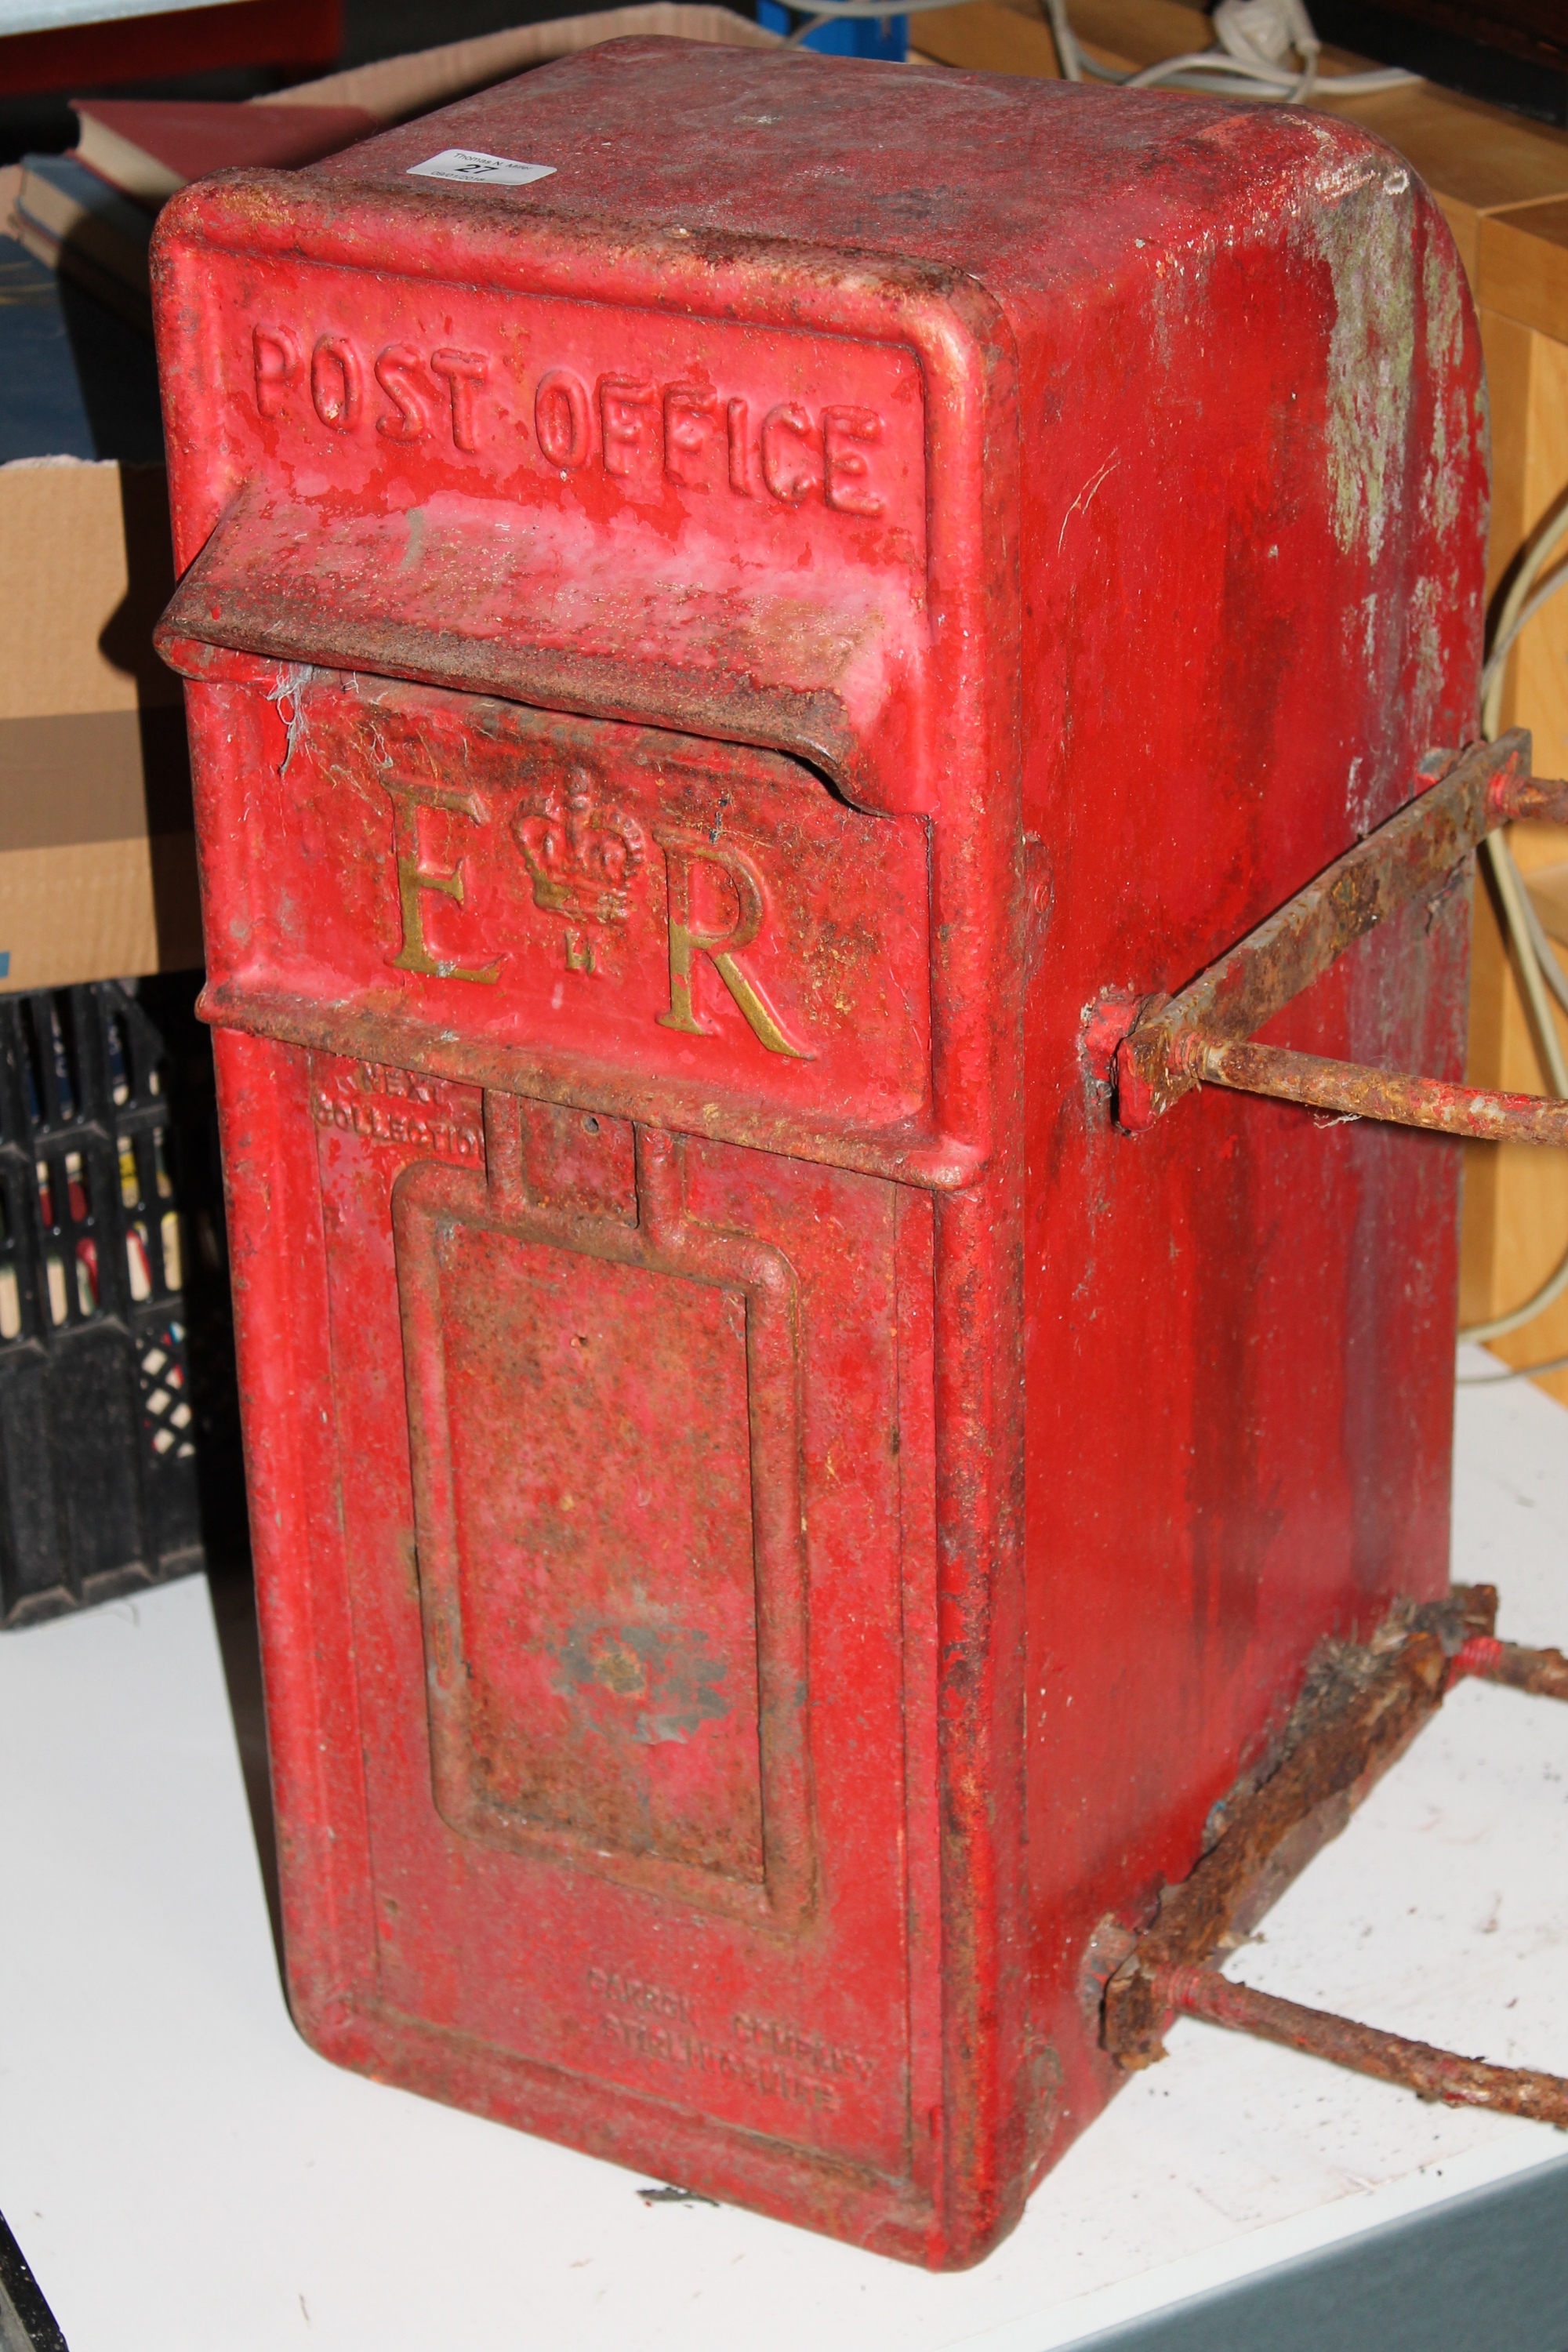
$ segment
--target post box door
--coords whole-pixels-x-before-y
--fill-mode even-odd
[[[934,1804],[931,1413],[931,1223],[929,1199],[876,1177],[665,1132],[616,1118],[317,1053],[310,1070],[327,1247],[331,1379],[365,1775],[379,2007],[426,2028],[898,2175],[910,2167],[910,1976],[935,1966],[907,1845],[934,1853]]]
[[[930,1113],[928,846],[921,818],[865,814],[798,762],[769,752],[390,680],[240,667],[197,707],[246,779],[209,883],[209,1005],[273,1041],[268,1119],[313,1127],[311,1207],[284,1227],[302,1265],[269,1270],[281,1297],[322,1263],[324,1322],[302,1385],[330,1437],[325,1507],[343,1544],[353,1646],[342,1724],[362,1764],[365,1849],[348,1871],[358,1916],[353,1991],[296,1978],[299,2013],[323,2046],[449,2094],[604,2146],[605,2105],[634,2095],[929,2193],[940,2093],[933,1338],[935,1213],[930,1192],[883,1172]],[[239,1084],[227,1087],[230,1169],[246,1159]]]

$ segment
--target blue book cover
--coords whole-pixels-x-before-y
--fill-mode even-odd
[[[57,277],[14,239],[0,235],[0,461],[54,456],[159,463],[163,455],[154,354],[146,338],[85,292]]]
[[[23,158],[23,179],[16,201],[18,211],[28,215],[57,237],[79,235],[86,249],[125,265],[145,287],[145,259],[154,222],[153,214],[132,201],[80,163],[73,154],[54,155],[29,153]]]

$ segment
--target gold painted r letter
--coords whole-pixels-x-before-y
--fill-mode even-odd
[[[714,1034],[713,1024],[699,1016],[693,1003],[693,966],[695,955],[705,954],[759,1041],[771,1052],[796,1058],[816,1058],[790,1039],[759,984],[741,967],[737,954],[758,939],[767,911],[761,877],[748,857],[732,845],[721,847],[701,834],[659,830],[655,836],[664,853],[667,873],[670,1010],[657,1016],[662,1025],[694,1034]],[[699,865],[715,868],[723,876],[737,902],[735,919],[724,928],[700,929],[692,913],[692,877]]]

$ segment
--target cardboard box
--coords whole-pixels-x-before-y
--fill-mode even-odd
[[[153,654],[150,632],[173,589],[164,468],[40,456],[0,467],[0,988],[22,989],[199,966],[203,952],[180,684]],[[660,33],[744,46],[776,47],[780,39],[723,7],[655,3],[522,27],[367,66],[277,93],[279,103],[354,104],[385,121],[413,114],[538,63],[626,34]],[[12,213],[19,173],[0,170],[0,221]]]
[[[45,457],[0,466],[0,986],[19,989],[188,968],[203,960],[181,688],[153,653],[150,630],[173,588],[163,467]]]
[[[1506,584],[1520,554],[1568,498],[1568,143],[1563,141],[1563,194],[1534,203],[1493,208],[1478,222],[1476,277],[1491,402],[1494,492],[1490,577],[1494,590]],[[1510,1311],[1532,1296],[1568,1253],[1568,1174],[1561,1153],[1480,1144],[1468,1146],[1462,1318],[1469,1324]],[[1478,888],[1473,947],[1469,1066],[1472,1083],[1531,1093],[1546,1091],[1546,1077],[1489,892]],[[1508,666],[1501,723],[1531,729],[1537,773],[1568,775],[1568,588],[1527,626]],[[1521,1367],[1568,1355],[1568,1296],[1529,1323],[1490,1343],[1505,1362]],[[1531,825],[1510,828],[1510,843],[1528,885],[1540,874],[1547,886],[1568,857],[1568,829]],[[1557,1371],[1540,1383],[1568,1404],[1568,1371]],[[1562,925],[1547,922],[1565,969]],[[1554,1013],[1567,1052],[1568,1022]]]
[[[616,38],[658,36],[754,47],[782,47],[782,37],[710,0],[646,0],[646,4],[562,17],[513,27],[350,68],[257,99],[255,104],[353,106],[389,124],[418,115],[539,65]]]

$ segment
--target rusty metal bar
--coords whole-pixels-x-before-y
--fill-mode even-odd
[[[1485,1634],[1468,1637],[1449,1662],[1448,1685],[1467,1677],[1481,1678],[1536,1695],[1568,1700],[1568,1656],[1557,1649],[1537,1649],[1500,1641]]]
[[[1234,2030],[1247,2031],[1441,2100],[1526,2116],[1568,2129],[1568,2080],[1538,2071],[1495,2066],[1237,1984],[1219,1974],[1219,1966],[1317,1851],[1343,1827],[1355,1805],[1436,1712],[1457,1680],[1477,1675],[1539,1694],[1568,1699],[1568,1659],[1561,1651],[1531,1649],[1495,1638],[1496,1590],[1456,1587],[1446,1601],[1404,1613],[1363,1650],[1342,1650],[1314,1695],[1299,1706],[1274,1770],[1237,1801],[1224,1832],[1183,1884],[1165,1889],[1157,1916],[1106,1984],[1102,2008],[1104,2045],[1125,2069],[1138,2070],[1164,2056],[1163,2037],[1174,2014],[1189,2013]]]
[[[1536,821],[1568,826],[1568,781],[1540,779],[1526,774],[1515,778],[1501,788],[1500,798],[1500,814],[1495,822]],[[1507,735],[1497,738],[1495,749],[1510,739]]]
[[[1355,1805],[1438,1708],[1446,1687],[1449,1660],[1471,1635],[1491,1633],[1497,1598],[1489,1587],[1458,1591],[1445,1611],[1429,1611],[1366,1652],[1350,1654],[1343,1680],[1330,1686],[1270,1776],[1237,1806],[1227,1829],[1181,1885],[1166,1889],[1158,1916],[1105,1989],[1104,2044],[1127,2068],[1145,2067],[1163,2055],[1163,2016],[1158,1985],[1173,1969],[1207,1965],[1255,1926],[1310,1858],[1343,1827]]]
[[[1240,1047],[1357,940],[1409,904],[1434,894],[1489,831],[1518,817],[1568,822],[1568,785],[1531,777],[1531,738],[1520,730],[1445,758],[1438,779],[1205,970],[1177,996],[1148,998],[1118,1045],[1115,1056],[1118,1124],[1130,1134],[1145,1130],[1184,1095],[1205,1081],[1302,1102],[1333,1112],[1499,1139],[1568,1145],[1568,1128],[1535,1097],[1488,1095],[1431,1080],[1253,1046]]]
[[[1344,1118],[1369,1118],[1490,1140],[1512,1140],[1568,1147],[1568,1100],[1491,1092],[1417,1076],[1398,1074],[1252,1043],[1213,1044],[1204,1040],[1195,1051],[1200,1081],[1292,1101]]]
[[[1215,2024],[1257,2035],[1411,2090],[1425,2099],[1519,2115],[1568,2130],[1568,2080],[1538,2071],[1493,2065],[1232,1982],[1211,1969],[1184,1968],[1169,1970],[1156,1981],[1156,1991],[1168,2013],[1189,2013]]]

